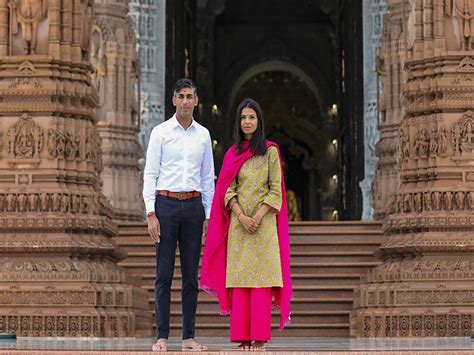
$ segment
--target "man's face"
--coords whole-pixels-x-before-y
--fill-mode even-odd
[[[198,105],[198,99],[193,88],[186,87],[186,88],[181,89],[178,93],[173,96],[173,104],[176,108],[176,115],[179,117],[188,118],[192,117],[193,113],[194,107]]]

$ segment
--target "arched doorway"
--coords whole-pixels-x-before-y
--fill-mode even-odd
[[[264,113],[267,137],[279,144],[283,158],[286,164],[285,177],[287,188],[296,198],[298,209],[303,220],[311,220],[332,219],[332,213],[334,209],[331,205],[329,215],[327,210],[328,194],[337,193],[337,187],[325,183],[324,177],[331,168],[331,162],[327,160],[327,151],[324,137],[328,127],[324,124],[317,91],[310,80],[304,77],[304,73],[293,70],[287,66],[273,66],[261,66],[262,71],[249,70],[241,76],[234,87],[229,104],[230,112],[235,113],[236,108],[243,98],[250,97],[259,102]],[[230,135],[233,125],[228,125]]]

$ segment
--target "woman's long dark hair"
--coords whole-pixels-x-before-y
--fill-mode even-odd
[[[248,108],[252,109],[256,112],[257,116],[258,123],[257,128],[250,140],[249,148],[253,153],[255,155],[265,155],[266,151],[266,141],[264,124],[263,117],[263,113],[261,109],[259,104],[254,100],[250,98],[245,98],[239,105],[236,112],[234,128],[234,141],[238,154],[242,153],[245,149],[244,150],[243,144],[245,139],[244,134],[241,128],[241,116],[243,108]]]

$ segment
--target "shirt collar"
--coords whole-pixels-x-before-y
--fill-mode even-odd
[[[170,120],[172,124],[173,128],[179,128],[184,129],[177,120],[176,115],[175,113]],[[195,121],[193,117],[192,120],[191,124],[188,128],[189,130],[192,126],[194,129],[195,125]]]

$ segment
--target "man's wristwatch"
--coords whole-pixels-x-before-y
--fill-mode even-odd
[[[154,211],[151,211],[147,213],[147,217],[156,216],[156,215]]]

